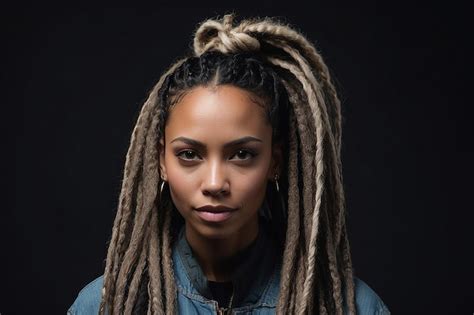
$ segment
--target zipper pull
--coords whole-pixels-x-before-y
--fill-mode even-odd
[[[232,309],[220,308],[218,308],[217,313],[219,315],[231,315],[232,313]]]
[[[231,315],[232,313],[232,309],[224,308],[218,308],[218,315]]]

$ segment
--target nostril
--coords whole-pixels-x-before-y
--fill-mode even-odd
[[[227,195],[229,193],[228,189],[205,189],[204,188],[203,193],[206,196],[210,196]]]
[[[229,183],[225,181],[221,181],[219,182],[215,181],[213,182],[209,182],[205,183],[201,186],[202,192],[205,195],[214,195],[214,196],[227,194],[229,191]]]

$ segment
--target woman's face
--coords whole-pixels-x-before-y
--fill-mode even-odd
[[[266,117],[265,108],[251,100],[256,98],[245,90],[229,85],[223,85],[215,88],[197,87],[190,91],[172,108],[165,127],[165,149],[160,159],[162,175],[169,185],[172,199],[176,207],[186,221],[186,232],[210,239],[225,239],[231,237],[255,237],[258,230],[258,210],[264,200],[267,182],[274,177],[281,152],[271,146],[272,129]]]

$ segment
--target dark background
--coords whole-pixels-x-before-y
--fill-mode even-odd
[[[351,243],[355,273],[377,292],[394,314],[470,314],[474,311],[472,223],[473,130],[472,119],[472,72],[467,71],[472,56],[466,52],[473,33],[467,9],[454,2],[443,3],[354,1],[304,4],[289,0],[287,4],[252,1],[244,8],[226,2],[210,3],[196,2],[194,7],[172,2],[138,9],[123,7],[64,8],[42,4],[36,7],[25,3],[2,9],[2,71],[1,126],[4,137],[2,148],[2,201],[0,233],[1,251],[0,314],[64,314],[82,287],[102,273],[122,177],[122,170],[131,132],[141,106],[148,92],[168,65],[188,51],[196,25],[204,19],[235,10],[239,18],[256,15],[278,16],[302,30],[317,45],[334,75],[344,104],[343,158]]]

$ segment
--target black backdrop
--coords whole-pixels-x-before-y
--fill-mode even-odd
[[[317,46],[334,74],[343,101],[344,119],[343,160],[351,242],[355,272],[379,294],[394,314],[471,314],[474,310],[472,230],[471,179],[473,174],[471,74],[466,71],[471,61],[466,50],[472,34],[465,9],[453,2],[448,4],[357,1],[303,4],[291,0],[284,5],[270,2],[255,2],[244,8],[223,3],[200,3],[187,7],[171,3],[138,9],[124,7],[62,8],[47,5],[6,7],[2,11],[2,117],[2,181],[1,238],[0,311],[1,315],[38,313],[63,314],[84,285],[102,273],[120,187],[122,169],[131,131],[147,93],[168,65],[189,49],[196,24],[204,19],[235,10],[240,18],[255,15],[278,16],[300,28]]]

